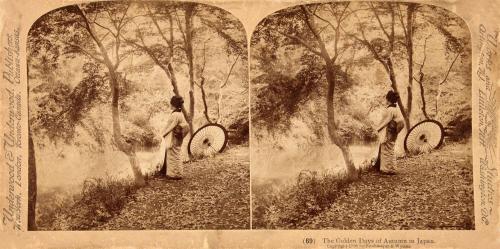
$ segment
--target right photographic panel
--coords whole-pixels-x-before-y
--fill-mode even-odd
[[[464,21],[450,10],[426,4],[395,2],[332,2],[295,6],[275,12],[260,22],[251,38],[250,74],[251,82],[251,174],[253,229],[433,230],[438,229],[475,230],[471,134],[472,130],[471,105],[471,48],[470,33]]]

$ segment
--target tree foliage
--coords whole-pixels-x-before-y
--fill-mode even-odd
[[[28,44],[31,94],[38,106],[31,108],[32,120],[38,120],[32,124],[37,135],[46,135],[51,140],[61,139],[68,142],[75,138],[75,126],[79,126],[82,119],[88,118],[89,111],[111,101],[110,75],[107,71],[102,51],[106,52],[114,67],[119,87],[119,107],[125,119],[125,125],[136,123],[127,121],[129,115],[137,109],[129,101],[129,94],[132,98],[147,88],[138,87],[141,83],[136,76],[147,72],[155,72],[155,65],[165,66],[169,64],[174,65],[168,73],[183,74],[189,70],[183,33],[186,27],[183,21],[187,5],[182,3],[113,3],[99,2],[79,6],[73,5],[51,11],[37,20],[30,31]],[[245,88],[245,78],[242,69],[246,59],[246,39],[240,22],[224,10],[201,4],[195,4],[193,12],[195,16],[193,24],[193,63],[192,70],[198,75],[201,61],[200,46],[204,44],[215,51],[222,52],[240,57],[238,64],[229,79],[229,88],[221,93],[238,88]],[[223,76],[211,77],[206,82],[205,86],[210,104],[209,108],[213,112],[217,97],[217,81],[223,81]],[[142,106],[147,109],[147,122],[159,110],[167,111],[169,93],[167,91],[162,100],[155,100],[155,104]],[[93,34],[89,32],[79,9],[83,11],[94,30]],[[178,82],[179,94],[186,89],[183,82]],[[209,54],[206,59],[208,63],[216,58],[217,54]],[[168,36],[172,32],[172,42],[166,42],[161,37]],[[145,56],[155,57],[156,63],[144,60]],[[78,71],[69,72],[67,63],[73,63],[72,67]],[[150,54],[131,43],[147,47]],[[211,73],[215,68],[209,65],[206,70]],[[95,39],[101,41],[104,50],[96,43]],[[129,63],[134,58],[139,58],[138,63]],[[58,132],[64,127],[68,127],[63,133]],[[222,72],[228,69],[218,67]],[[136,126],[139,130],[145,127]],[[132,135],[123,134],[126,138]],[[197,104],[196,112],[200,111]],[[200,82],[198,77],[194,82]],[[157,94],[150,91],[148,94]]]
[[[298,116],[303,120],[322,119],[326,116],[314,116],[314,111],[309,111],[309,115],[293,115],[306,108],[296,108],[310,101],[319,102],[319,96],[327,92],[324,86],[326,70],[325,65],[320,58],[321,44],[304,20],[309,12],[312,21],[318,28],[320,37],[326,45],[326,49],[333,54],[340,54],[335,67],[336,74],[343,78],[341,71],[349,80],[338,80],[335,87],[334,108],[337,114],[335,120],[337,131],[348,141],[364,140],[371,141],[374,136],[371,126],[377,121],[370,113],[384,106],[384,94],[391,88],[397,90],[401,97],[400,107],[409,124],[431,117],[424,111],[437,113],[434,117],[440,119],[446,124],[448,118],[441,119],[448,110],[438,111],[437,102],[462,103],[458,98],[470,99],[465,95],[453,90],[449,81],[450,77],[464,85],[470,84],[470,71],[457,69],[470,69],[470,39],[464,22],[458,17],[441,8],[426,5],[401,3],[326,3],[292,7],[274,13],[261,21],[252,37],[251,44],[254,49],[252,65],[254,94],[256,101],[252,106],[252,122],[258,130],[277,131],[285,133],[290,131],[292,120]],[[374,88],[369,97],[359,95],[366,88]],[[443,57],[430,56],[430,49],[444,55]],[[338,87],[347,82],[347,91],[339,91]],[[304,72],[310,80],[301,78],[300,72]],[[447,97],[439,99],[445,90]],[[367,115],[372,121],[366,121]],[[426,53],[426,61],[422,62]],[[413,88],[414,82],[419,84]],[[308,12],[300,11],[307,8]],[[377,77],[369,76],[376,73]],[[423,41],[428,43],[426,48]],[[337,33],[335,27],[341,31]]]

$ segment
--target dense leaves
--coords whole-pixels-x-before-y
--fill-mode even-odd
[[[32,127],[33,132],[37,135],[41,133],[46,135],[51,140],[56,141],[61,139],[68,143],[75,135],[75,128],[84,117],[89,110],[98,104],[106,103],[109,95],[109,87],[105,84],[106,76],[99,73],[99,66],[93,63],[87,63],[83,65],[84,78],[72,89],[69,84],[60,82],[55,84],[50,82],[43,83],[32,89],[33,93],[49,92],[45,95],[42,95],[36,99],[38,108],[33,112],[31,121],[33,126]]]
[[[290,129],[291,121],[291,117],[303,116],[308,110],[303,107],[311,102],[320,103],[318,107],[313,109],[311,115],[315,116],[314,120],[319,122],[310,124],[311,129],[317,129],[321,122],[324,126],[326,120],[324,108],[325,108],[326,83],[323,66],[310,57],[306,56],[301,60],[305,63],[295,75],[290,75],[290,73],[271,71],[253,79],[254,92],[252,111],[252,125],[258,129],[264,129],[271,133],[279,133]],[[335,89],[339,94],[337,101],[345,105],[345,100],[342,96],[350,87],[353,81],[338,66],[336,72],[337,75]],[[342,109],[339,104],[338,110]],[[350,134],[355,137],[360,138],[360,137]]]

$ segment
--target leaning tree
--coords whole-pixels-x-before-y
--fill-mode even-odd
[[[36,22],[30,32],[31,42],[36,49],[37,44],[44,44],[45,47],[57,49],[59,54],[74,55],[88,61],[87,66],[90,74],[99,74],[98,72],[104,71],[106,75],[101,75],[99,80],[91,76],[91,83],[106,81],[110,91],[110,95],[113,140],[117,148],[128,156],[137,185],[144,185],[145,181],[136,157],[135,147],[124,139],[121,129],[119,103],[121,86],[124,80],[120,72],[120,64],[134,51],[122,41],[123,28],[133,19],[126,17],[130,7],[130,3],[112,3],[100,2],[83,5],[73,5],[55,10],[45,15]],[[72,98],[70,107],[60,111],[59,118],[66,114],[82,115],[82,110],[88,109],[82,99]],[[87,94],[88,99],[99,96],[103,89],[98,87],[92,88],[81,86],[80,91],[96,90],[96,92]],[[60,94],[73,91],[67,87],[62,87]],[[65,125],[58,122],[52,122],[54,124]],[[40,118],[45,122],[50,119]],[[77,110],[81,112],[70,112]],[[57,62],[57,57],[53,61]],[[74,127],[74,121],[71,126]]]
[[[341,65],[348,60],[343,57],[353,47],[346,43],[342,31],[342,27],[343,23],[350,14],[348,10],[349,3],[329,3],[325,4],[302,5],[297,7],[290,8],[280,11],[265,19],[259,26],[256,33],[252,39],[252,45],[262,42],[275,49],[282,47],[291,46],[303,48],[304,52],[302,60],[321,61],[321,65],[320,69],[326,78],[327,88],[324,98],[326,109],[327,125],[328,137],[330,142],[338,146],[342,152],[347,170],[348,177],[355,178],[358,176],[349,147],[349,140],[342,136],[340,130],[344,127],[339,127],[336,117],[335,108],[335,92],[339,84],[347,82],[345,71],[341,70]],[[310,82],[317,82],[317,80],[313,80]],[[319,78],[324,77],[320,74]]]

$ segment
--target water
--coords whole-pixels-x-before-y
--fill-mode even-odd
[[[285,150],[269,149],[261,149],[252,153],[251,161],[252,183],[257,185],[271,182],[275,182],[285,183],[295,179],[301,171],[307,170],[321,172],[337,172],[345,169],[345,163],[341,152],[338,146],[330,145],[324,146],[317,146],[290,148]],[[378,151],[377,144],[371,145],[355,145],[350,147],[351,154],[355,165],[359,165],[366,160],[369,160],[375,157]]]
[[[38,192],[41,193],[55,189],[62,189],[68,192],[79,192],[83,183],[86,179],[93,178],[98,178],[108,176],[119,179],[133,179],[133,174],[128,157],[123,152],[110,150],[103,152],[84,153],[75,146],[64,146],[63,149],[46,148],[42,150],[38,150],[36,155]],[[137,159],[140,165],[142,172],[146,174],[155,171],[158,154],[156,150],[152,151],[140,151],[136,153]]]

